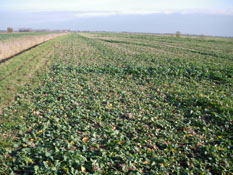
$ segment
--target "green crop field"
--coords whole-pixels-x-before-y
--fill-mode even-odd
[[[192,37],[177,38],[172,36],[163,36],[148,34],[92,33],[72,33],[67,35],[54,39],[13,58],[0,66],[0,90],[1,104],[5,104],[0,116],[0,174],[125,174],[221,174],[230,175],[233,171],[233,44],[232,39],[210,38],[203,39]],[[7,106],[10,97],[15,99]]]

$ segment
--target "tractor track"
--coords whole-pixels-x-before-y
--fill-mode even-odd
[[[2,81],[13,74],[14,73],[16,73],[21,70],[24,66],[33,61],[36,57],[40,56],[40,54],[39,54],[35,56],[34,56],[28,60],[27,60],[24,62],[19,66],[15,69],[4,76],[0,78],[0,81]],[[48,51],[50,52],[46,52],[43,56],[48,55],[48,56],[52,54],[50,53],[53,51]],[[33,49],[31,48],[27,50]],[[24,50],[23,54],[25,52]],[[17,55],[19,55],[18,53]]]
[[[44,42],[37,44],[31,47],[17,53],[11,56],[0,60],[0,64],[7,62],[9,60],[10,60],[16,56],[17,56],[32,49],[48,41],[44,41]]]

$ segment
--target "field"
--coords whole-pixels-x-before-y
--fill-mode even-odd
[[[47,34],[51,34],[51,32],[19,32],[21,33],[15,32],[17,33],[0,33],[0,41],[2,41],[18,38],[32,36],[38,36]]]
[[[15,54],[19,54],[22,52],[32,48],[33,47],[37,46],[42,43],[59,36],[65,35],[65,33],[48,33],[44,32],[46,33],[31,33],[25,34],[27,33],[20,34],[22,33],[8,34],[0,34],[0,63],[4,62],[11,58],[12,57],[17,55]]]
[[[11,51],[4,50],[2,55],[0,54],[0,105],[2,106],[8,104],[12,99],[20,88],[24,85],[29,83],[30,78],[42,71],[49,62],[51,62],[51,57],[53,57],[55,53],[53,47],[55,47],[54,43],[57,40],[52,40],[48,42],[43,45],[38,46],[36,50],[30,50],[26,52],[15,57],[6,58],[1,56],[4,56],[8,54],[11,55],[23,50],[27,49],[35,45],[45,41],[51,38],[61,35],[59,34],[52,34],[46,35],[40,37],[26,38],[19,39],[10,41],[6,43],[3,43],[3,46],[0,45],[0,48],[8,49]],[[16,48],[9,49],[8,46],[12,48],[12,45],[16,46],[19,45],[23,45]]]
[[[43,44],[17,56],[0,66],[0,73],[10,65],[8,76],[0,74],[0,77],[7,77],[12,81],[12,85],[7,78],[0,80],[0,86],[1,104],[5,103],[9,89],[1,87],[11,86],[16,89],[8,94],[15,97],[9,106],[2,109],[0,120],[0,174],[146,174],[232,174],[233,170],[233,86],[233,41],[229,39],[222,39],[177,38],[170,36],[161,36],[149,34],[93,33],[72,33],[51,40]],[[24,76],[29,77],[25,84],[22,80]]]

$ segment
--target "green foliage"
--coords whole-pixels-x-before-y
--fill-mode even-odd
[[[233,170],[232,146],[233,108],[232,85],[233,79],[232,74],[233,66],[231,49],[232,43],[228,42],[216,43],[194,39],[177,39],[160,36],[117,34],[96,34],[99,38],[93,39],[73,33],[59,41],[60,47],[41,85],[34,88],[28,86],[20,92],[16,99],[14,105],[4,110],[3,117],[5,119],[17,116],[23,120],[17,127],[16,137],[12,145],[3,146],[0,151],[0,174],[8,174],[12,173],[21,174],[104,174],[230,174]],[[0,132],[6,136],[10,135],[6,121],[0,124]],[[18,113],[22,105],[24,106],[23,113]],[[105,36],[113,38],[104,41]]]

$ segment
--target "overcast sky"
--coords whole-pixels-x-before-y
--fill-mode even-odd
[[[228,36],[233,36],[233,0],[0,0],[0,29],[6,29],[6,27],[11,26],[16,29],[22,27],[53,29],[62,29],[69,28],[74,30],[111,31],[147,32],[158,33],[174,33],[179,30],[183,33]]]

